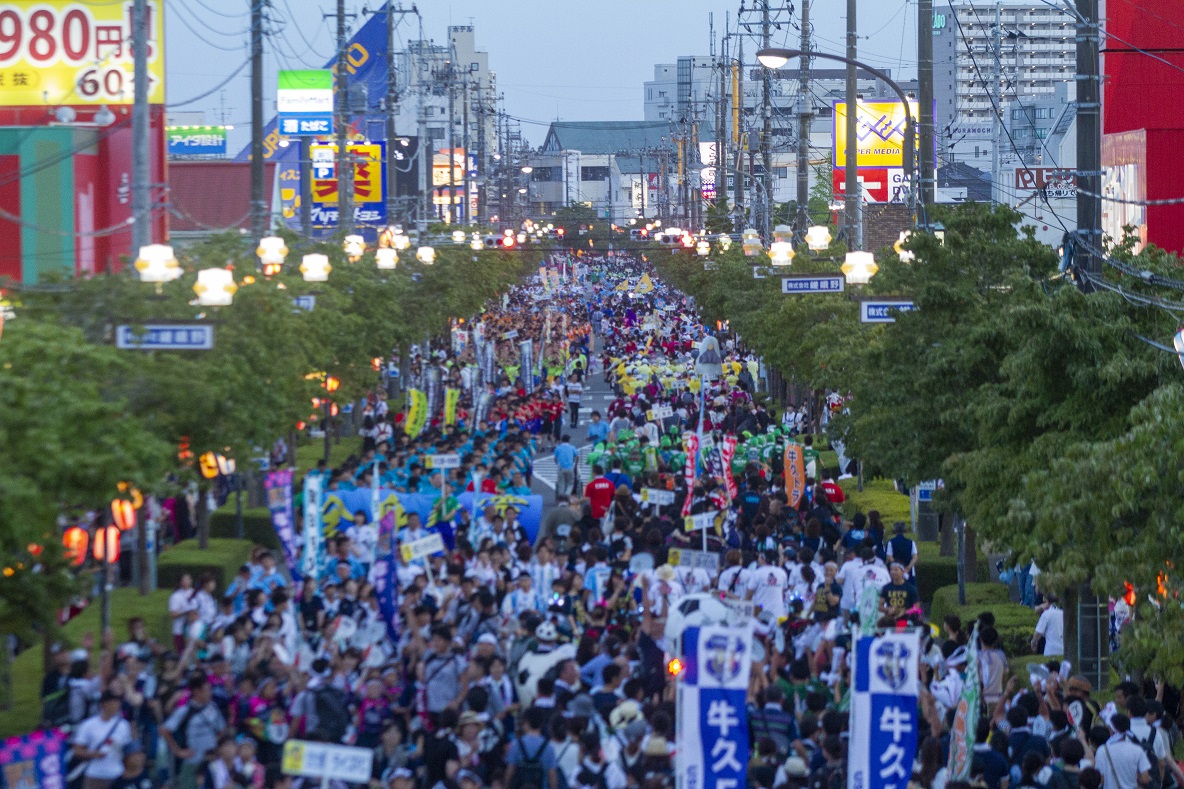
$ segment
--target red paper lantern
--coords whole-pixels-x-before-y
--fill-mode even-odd
[[[79,526],[73,526],[65,531],[62,540],[67,558],[75,565],[80,565],[86,560],[89,540],[89,534],[87,530]]]
[[[96,529],[93,550],[93,555],[96,560],[110,564],[118,563],[120,552],[120,529],[115,526],[106,526]]]
[[[121,499],[116,499],[111,502],[111,511],[113,521],[120,531],[127,531],[133,528],[136,524],[136,509],[132,501]]]

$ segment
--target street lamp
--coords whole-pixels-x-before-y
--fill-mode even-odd
[[[770,246],[768,252],[772,266],[782,267],[791,265],[793,259],[796,254],[790,241],[779,240],[773,242]]]
[[[396,268],[399,260],[397,251],[392,248],[381,248],[375,251],[375,261],[377,269],[382,270],[392,270]]]
[[[197,280],[193,287],[193,291],[197,294],[199,305],[212,307],[229,306],[232,302],[233,296],[237,289],[232,272],[224,268],[212,268],[200,270],[197,275]]]
[[[256,250],[256,254],[259,258],[265,278],[270,277],[279,273],[289,251],[283,239],[275,236],[270,236],[261,239]]]
[[[897,254],[901,262],[909,263],[914,261],[916,256],[914,252],[903,247],[910,240],[911,232],[907,230],[900,233],[898,239],[893,245],[893,249]]]
[[[365,242],[363,237],[355,234],[345,236],[343,240],[343,249],[350,263],[355,262],[361,259],[365,251]]]
[[[326,282],[330,273],[332,268],[326,255],[317,253],[313,253],[304,255],[300,266],[300,270],[306,282]]]
[[[139,273],[141,281],[154,284],[157,293],[161,293],[163,283],[178,279],[181,275],[181,269],[171,246],[159,244],[151,244],[140,247],[134,266]]]
[[[433,265],[435,261],[436,253],[434,248],[430,246],[420,246],[417,251],[416,256],[419,261],[424,265]]]
[[[863,251],[852,251],[847,253],[845,261],[841,267],[842,271],[846,278],[847,283],[851,285],[865,285],[869,283],[871,278],[878,272],[878,267],[871,252]]]
[[[742,246],[745,256],[750,257],[756,256],[763,250],[763,246],[760,240],[759,234],[755,229],[749,228],[742,232]]]
[[[702,239],[696,243],[696,251],[699,256],[707,257],[710,253],[710,244],[706,239]]]
[[[451,236],[453,243],[458,244],[463,244],[465,241],[465,231],[461,230],[453,230]]]
[[[886,84],[895,92],[902,104],[906,119],[903,147],[903,164],[905,181],[909,186],[909,204],[916,198],[912,187],[914,168],[914,139],[916,132],[915,122],[912,115],[908,97],[904,90],[885,73],[862,62],[842,56],[815,51],[805,52],[797,50],[774,48],[759,49],[756,54],[758,61],[766,68],[775,70],[781,68],[791,59],[803,57],[824,59],[834,61],[861,68]]]
[[[815,225],[808,228],[805,236],[808,248],[814,252],[820,252],[828,249],[832,238],[828,228],[822,225]]]
[[[724,252],[728,252],[733,242],[729,234],[722,234],[718,239],[719,248]]]

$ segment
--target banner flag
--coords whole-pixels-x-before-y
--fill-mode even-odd
[[[293,496],[293,469],[285,469],[269,472],[264,479],[265,492],[272,523],[280,542],[290,571],[296,584],[300,582],[300,562],[294,525]]]
[[[692,433],[687,433],[683,440],[686,459],[684,474],[686,484],[687,494],[680,514],[684,517],[690,514],[693,501],[693,494],[698,464],[699,444],[699,437]]]
[[[855,678],[852,700],[847,789],[898,789],[908,783],[912,773],[918,738],[918,696],[919,634],[914,631],[887,633],[881,636],[859,638],[855,646]]]
[[[322,505],[323,479],[318,473],[310,472],[304,477],[303,496],[303,554],[301,568],[304,576],[318,578],[325,553],[324,541],[320,526],[320,516]]]
[[[752,662],[753,635],[751,626],[738,628],[718,625],[685,628],[681,637],[685,666],[677,686],[677,718],[680,724],[677,731],[676,767],[684,786],[699,789],[741,789],[746,786],[746,774],[750,753],[750,740],[747,721],[746,699]]]
[[[785,447],[784,458],[785,487],[788,497],[790,509],[797,509],[805,490],[805,474],[804,459],[801,446],[790,441]]]
[[[959,781],[969,781],[979,715],[981,693],[977,651],[978,635],[978,623],[976,622],[967,646],[966,659],[966,671],[960,699],[955,709],[955,717],[950,736],[949,760],[948,767],[950,780]]]

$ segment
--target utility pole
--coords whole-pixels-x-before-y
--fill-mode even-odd
[[[431,171],[434,164],[434,155],[429,152],[430,144],[427,136],[426,115],[424,99],[427,88],[426,65],[424,54],[425,43],[424,39],[422,17],[418,19],[417,63],[416,68],[418,88],[417,95],[418,142],[417,149],[421,196],[421,204],[417,219],[417,235],[420,240],[425,238],[430,214],[432,209],[432,188],[433,180]]]
[[[810,39],[809,0],[801,0],[801,40],[800,49],[804,53],[799,62],[799,97],[800,105],[798,135],[796,177],[796,199],[798,206],[796,221],[797,233],[803,237],[810,225],[808,208],[809,192],[809,147],[812,116],[812,101],[810,92],[811,64],[809,55]]]
[[[251,125],[251,204],[252,232],[256,240],[267,235],[268,227],[265,199],[263,141],[264,126],[263,113],[263,0],[247,0],[251,5]]]
[[[1101,146],[1099,52],[1099,0],[1076,0],[1077,134],[1077,179],[1078,187],[1077,220],[1079,243],[1075,253],[1086,273],[1092,276],[1100,276],[1102,264],[1100,255],[1102,247],[1101,222]]]
[[[934,91],[933,23],[933,0],[918,0],[918,33],[919,129],[919,162],[920,186],[919,199],[922,206],[935,202],[934,156]]]
[[[346,28],[347,16],[345,8],[345,0],[336,0],[336,32],[337,54],[335,67],[336,129],[336,169],[338,193],[338,230],[346,235],[353,231],[353,163],[348,151],[348,135],[350,119],[348,80],[348,70],[346,66]]]
[[[455,220],[455,119],[454,115],[455,107],[455,49],[451,42],[451,30],[450,32],[450,57],[445,75],[447,81],[448,99],[448,186],[448,208],[447,223],[452,224]]]
[[[720,51],[717,67],[719,71],[718,86],[718,93],[716,105],[715,145],[716,191],[715,202],[723,206],[725,215],[727,213],[728,197],[727,183],[728,161],[726,138],[726,123],[725,118],[728,96],[726,81],[728,67],[724,45],[726,38],[721,40]]]
[[[133,180],[132,201],[133,215],[131,257],[135,260],[141,247],[151,244],[152,215],[150,209],[150,174],[149,157],[150,153],[149,132],[150,123],[148,53],[148,9],[146,0],[135,0],[132,11],[133,15],[134,96],[133,117]],[[157,6],[157,13],[161,13],[162,6]],[[164,42],[156,42],[160,47]]]
[[[846,122],[845,213],[848,250],[857,250],[863,248],[860,229],[861,196],[858,178],[857,147],[858,126],[857,122],[858,108],[857,78],[859,73],[853,62],[857,59],[857,0],[847,0],[846,39],[846,55],[848,62],[846,69]]]
[[[761,183],[763,187],[761,223],[760,229],[766,242],[771,241],[772,218],[772,174],[771,141],[772,130],[771,69],[762,68],[762,127],[760,141],[760,148],[762,167]],[[769,0],[762,0],[761,39],[762,50],[771,47],[771,25]]]
[[[736,215],[740,220],[739,227],[747,226],[743,219],[743,152],[741,142],[743,138],[742,123],[743,89],[743,39],[741,39],[738,48],[738,58],[732,65],[732,144],[736,153],[736,165],[734,169],[734,199]]]
[[[1002,102],[1001,27],[1001,0],[995,0],[995,18],[992,40],[993,70],[991,90],[994,99],[992,103],[992,158],[991,162],[992,184],[992,203],[998,205],[1001,201],[1000,180],[1001,174],[1002,106]]]
[[[468,165],[470,148],[469,113],[469,96],[471,85],[467,70],[462,81],[463,99],[463,121],[462,144],[463,148],[462,167],[462,177],[463,181],[462,194],[462,210],[463,224],[468,225],[472,224],[472,217],[470,211],[470,178]]]

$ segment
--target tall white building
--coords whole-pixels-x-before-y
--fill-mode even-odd
[[[1074,85],[1075,65],[1075,30],[1072,16],[1038,0],[986,2],[956,1],[934,12],[934,69],[935,121],[940,162],[957,161],[986,171],[991,168],[994,118],[991,97],[997,88],[1001,93],[1000,112],[1012,104],[1046,103],[1056,99],[1058,85]],[[1004,137],[1001,142],[1007,151],[1011,146]]]

